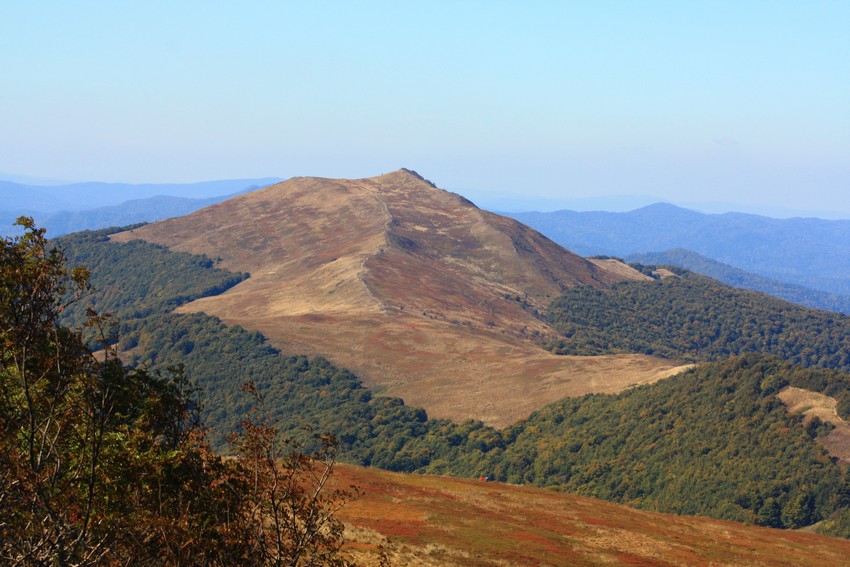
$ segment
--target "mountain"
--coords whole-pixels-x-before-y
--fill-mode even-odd
[[[20,228],[13,226],[17,218],[22,215],[32,216],[40,227],[46,228],[48,236],[55,237],[82,230],[92,230],[158,220],[186,214],[242,193],[279,181],[277,178],[211,181],[189,184],[149,184],[143,185],[92,183],[52,186],[32,186],[0,180],[0,234],[10,236],[21,235]]]
[[[355,377],[322,361],[278,354],[258,336],[201,314],[170,314],[173,305],[230,288],[243,277],[214,268],[215,261],[136,241],[124,244],[107,241],[104,232],[73,234],[56,242],[78,263],[90,265],[100,307],[117,310],[135,328],[122,337],[122,350],[129,347],[151,371],[180,363],[206,394],[203,400],[210,430],[221,428],[223,415],[238,423],[257,402],[239,398],[241,380],[252,378],[285,437],[303,432],[300,422],[339,436],[345,460],[410,471],[436,467],[467,479],[393,473],[340,465],[332,481],[336,487],[359,486],[366,494],[342,510],[349,550],[363,564],[376,564],[382,549],[391,564],[487,565],[530,564],[660,563],[679,565],[805,565],[840,564],[847,551],[847,542],[796,531],[778,531],[704,518],[671,516],[626,508],[575,495],[517,485],[469,480],[484,475],[597,495],[639,507],[797,527],[848,535],[850,476],[818,448],[839,431],[790,415],[777,399],[793,388],[847,390],[847,377],[824,371],[801,371],[761,357],[748,356],[712,364],[614,396],[596,395],[559,402],[502,432],[469,421],[459,424],[425,418],[424,412],[362,390]],[[793,402],[805,413],[813,406],[811,392]]]
[[[298,356],[294,350],[277,351],[261,336],[201,313],[179,314],[172,309],[195,299],[237,289],[246,275],[221,271],[222,260],[176,252],[143,241],[113,242],[102,233],[79,233],[58,239],[72,262],[91,267],[97,310],[114,312],[123,320],[120,347],[129,363],[159,371],[180,364],[201,390],[206,419],[219,450],[228,451],[224,438],[254,406],[239,387],[247,378],[255,382],[283,435],[303,440],[305,425],[337,435],[346,461],[390,469],[471,477],[484,474],[502,481],[553,486],[650,510],[703,515],[789,528],[814,525],[830,535],[850,535],[850,477],[847,473],[850,394],[847,375],[830,370],[804,369],[750,352],[769,352],[806,366],[847,369],[849,362],[850,317],[798,307],[757,293],[737,290],[693,273],[654,281],[625,281],[607,289],[583,286],[566,289],[548,313],[564,336],[555,345],[560,350],[607,353],[644,351],[700,361],[716,360],[674,377],[612,395],[592,395],[558,401],[501,430],[473,421],[431,419],[421,409],[367,390],[356,376],[321,359]],[[498,392],[506,406],[520,403],[535,390],[534,376],[513,391]],[[572,360],[592,367],[599,359],[578,356]],[[68,311],[86,310],[82,302]]]
[[[130,200],[143,199],[158,196],[175,196],[193,199],[201,199],[237,193],[251,187],[256,188],[280,181],[279,178],[220,180],[180,184],[137,184],[90,182],[51,186],[39,186],[0,181],[0,210],[29,212],[52,213],[63,211],[78,211],[118,205]]]
[[[606,288],[620,281],[647,277],[619,262],[585,260],[514,220],[483,211],[464,198],[442,190],[407,169],[372,178],[356,180],[297,178],[229,200],[180,218],[163,221],[113,236],[116,243],[139,239],[167,246],[172,250],[217,257],[222,268],[252,274],[250,278],[221,295],[198,300],[180,308],[180,312],[201,311],[264,334],[283,351],[323,356],[356,372],[372,390],[425,408],[431,417],[472,418],[503,426],[567,395],[616,391],[633,384],[655,381],[679,369],[675,363],[641,355],[614,355],[591,358],[556,356],[539,347],[541,341],[556,334],[540,315],[563,290],[579,285]]]
[[[514,213],[510,216],[542,232],[560,244],[583,255],[607,255],[623,257],[630,254],[678,248],[684,248],[723,263],[769,278],[836,294],[850,296],[850,221],[807,218],[777,219],[743,213],[704,214],[667,204],[660,203],[625,213],[559,211],[548,213]]]

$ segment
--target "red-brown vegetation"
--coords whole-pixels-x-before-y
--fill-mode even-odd
[[[354,483],[364,491],[364,497],[344,508],[339,517],[347,524],[348,549],[362,565],[377,565],[381,545],[394,565],[452,565],[475,566],[510,565],[585,565],[608,564],[706,566],[711,565],[816,566],[848,564],[850,542],[807,533],[756,527],[725,521],[650,513],[583,497],[528,487],[480,481],[395,473],[346,465],[338,467],[335,482],[342,486]]]

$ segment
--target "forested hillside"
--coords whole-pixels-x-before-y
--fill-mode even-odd
[[[698,274],[684,272],[679,276],[648,282],[625,282],[605,291],[582,288],[569,289],[551,305],[549,319],[564,337],[552,347],[561,354],[593,354],[603,352],[639,352],[694,361],[713,360],[747,352],[768,353],[802,366],[850,370],[850,317],[840,314],[809,309],[755,292],[737,289]]]
[[[594,395],[553,404],[504,433],[513,442],[491,462],[490,475],[511,482],[529,482],[654,510],[693,515],[707,515],[777,527],[798,528],[829,517],[844,517],[850,504],[850,476],[845,468],[837,467],[811,439],[829,432],[829,427],[816,421],[804,429],[799,417],[789,417],[776,393],[787,385],[817,389],[848,389],[847,375],[826,371],[805,371],[760,355],[749,355],[703,366],[650,386],[643,386],[615,396]]]
[[[627,255],[624,261],[649,265],[670,265],[680,267],[715,279],[730,286],[756,291],[811,308],[827,310],[850,314],[850,296],[824,292],[798,285],[790,284],[739,269],[685,249],[677,248],[663,252],[634,254]]]
[[[198,296],[223,290],[246,277],[216,269],[213,259],[174,253],[143,242],[111,243],[104,232],[75,234],[57,241],[74,262],[89,263],[100,309],[113,312],[121,319],[121,349],[129,363],[159,369],[181,363],[199,386],[215,446],[222,452],[230,451],[225,438],[254,406],[240,385],[253,379],[282,431],[309,441],[305,427],[337,435],[344,460],[395,470],[493,478],[560,488],[644,508],[684,514],[697,514],[783,527],[796,527],[830,519],[824,526],[832,534],[850,535],[847,468],[834,463],[815,440],[830,431],[827,424],[804,425],[799,417],[789,416],[776,394],[786,383],[838,397],[842,415],[848,416],[848,376],[829,370],[804,370],[775,359],[752,356],[727,357],[749,351],[767,352],[810,366],[847,369],[849,359],[845,316],[803,309],[753,292],[743,292],[693,274],[642,284],[621,284],[604,293],[581,287],[568,292],[552,306],[552,318],[567,335],[555,348],[565,352],[642,351],[693,360],[717,360],[680,376],[613,396],[596,395],[559,402],[502,431],[471,421],[460,424],[428,418],[423,410],[406,406],[401,400],[376,396],[362,387],[357,377],[322,360],[280,353],[266,344],[263,337],[202,314],[182,315],[168,313],[174,306]]]
[[[111,313],[123,320],[142,318],[157,313],[167,312],[184,303],[198,298],[221,293],[245,279],[249,274],[233,273],[215,268],[215,261],[204,256],[170,252],[164,247],[136,241],[120,246],[109,243],[109,234],[118,229],[105,229],[97,231],[84,231],[62,237],[55,242],[65,253],[70,264],[84,266],[91,271],[90,282],[94,290],[83,302],[70,306],[65,315],[66,322],[75,326],[83,322],[87,307],[102,313]]]

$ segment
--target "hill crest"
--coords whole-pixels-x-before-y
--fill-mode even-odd
[[[627,373],[609,372],[627,360],[619,357],[601,357],[588,367],[587,361],[554,356],[538,347],[536,341],[554,332],[537,314],[565,289],[581,284],[603,288],[625,279],[645,279],[643,275],[620,264],[616,269],[581,258],[519,222],[481,210],[462,197],[440,189],[410,170],[399,170],[372,178],[353,180],[300,177],[241,196],[183,217],[149,225],[112,237],[120,242],[139,238],[184,251],[220,258],[222,268],[251,273],[252,277],[220,296],[203,299],[183,307],[181,311],[202,311],[263,333],[285,351],[321,355],[358,373],[371,388],[425,407],[433,417],[474,418],[503,426],[560,397],[595,391],[616,391],[631,384],[657,380],[671,372],[675,365],[645,356],[629,359]]]

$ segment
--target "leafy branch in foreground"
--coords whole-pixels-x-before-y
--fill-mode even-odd
[[[336,456],[331,438],[320,455],[327,463],[263,444],[277,433],[270,424],[246,429],[241,438],[246,448],[257,447],[257,455],[284,457],[282,465],[270,460],[223,459],[210,450],[191,387],[180,365],[163,374],[125,368],[110,345],[115,343],[106,331],[109,320],[90,311],[86,324],[98,330],[104,346],[96,358],[83,340],[81,331],[64,328],[58,320],[65,307],[90,292],[86,270],[67,270],[62,252],[49,248],[42,229],[36,229],[31,219],[20,218],[25,235],[0,242],[0,526],[0,563],[11,565],[345,565],[338,555],[343,531],[322,506],[344,504],[345,493],[322,494]],[[273,494],[276,508],[271,516],[262,496]],[[272,525],[274,541],[264,536]],[[298,515],[304,507],[310,514],[306,519]],[[313,486],[313,492],[298,492],[303,487]],[[316,485],[314,471],[323,471]]]
[[[300,444],[292,437],[282,438],[265,404],[265,399],[252,381],[242,387],[256,402],[255,417],[249,417],[242,421],[242,431],[230,436],[238,457],[250,476],[250,485],[247,495],[247,508],[252,528],[251,539],[252,551],[264,565],[349,565],[339,554],[344,527],[334,516],[343,506],[360,495],[357,488],[328,490],[326,486],[335,466],[339,444],[331,434],[325,434],[320,437],[320,448],[310,455],[303,453]]]

